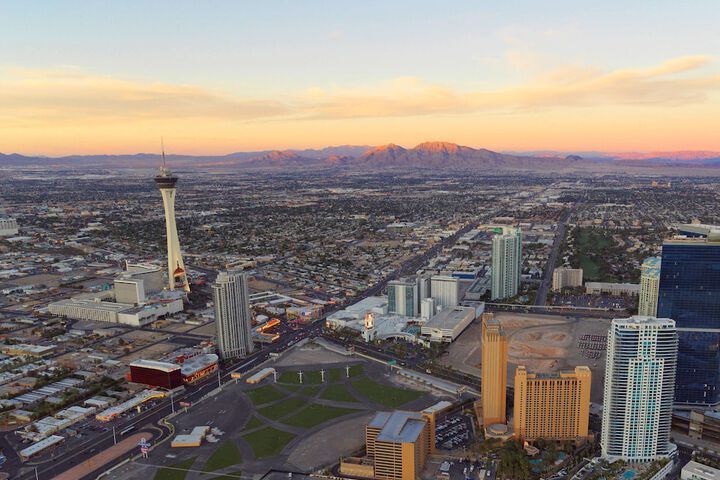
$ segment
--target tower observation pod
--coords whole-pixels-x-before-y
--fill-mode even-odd
[[[190,289],[184,264],[181,254],[180,246],[177,232],[175,216],[175,207],[176,185],[178,178],[172,174],[170,170],[166,165],[165,161],[164,148],[163,151],[163,163],[158,174],[154,179],[161,192],[164,207],[166,227],[167,248],[168,260],[168,285],[170,290],[181,289],[189,293]]]

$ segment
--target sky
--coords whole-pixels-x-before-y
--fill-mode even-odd
[[[445,141],[500,151],[620,151],[720,150],[720,9],[715,1],[480,1],[364,0],[240,1],[126,0],[118,2],[0,0],[0,152],[45,155],[157,152],[162,135],[169,153],[222,154],[238,151],[395,143],[409,147],[425,141]]]

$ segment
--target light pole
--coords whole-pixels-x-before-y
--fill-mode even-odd
[[[35,468],[35,474],[36,480],[39,480],[38,470],[36,466]]]
[[[175,413],[174,402],[174,396],[172,390],[170,393],[171,407],[171,409],[173,414]]]
[[[218,384],[218,388],[221,388],[221,376],[220,369],[219,366],[217,370]]]
[[[116,428],[114,424],[112,428],[113,436],[113,442],[115,446],[117,444],[116,437]]]

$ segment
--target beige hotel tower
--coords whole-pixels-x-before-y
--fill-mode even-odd
[[[507,368],[508,349],[507,338],[498,320],[494,318],[493,313],[484,313],[482,317],[482,363],[481,368],[483,423],[485,429],[495,424],[506,424],[506,402]]]

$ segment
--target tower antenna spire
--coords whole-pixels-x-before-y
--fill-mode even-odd
[[[166,162],[164,148],[164,139],[161,135],[161,143],[162,161],[162,165],[165,169],[166,165]]]

